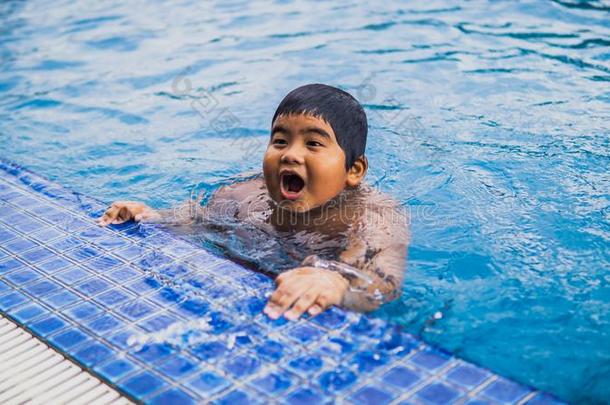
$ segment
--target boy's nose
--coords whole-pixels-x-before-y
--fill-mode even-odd
[[[286,152],[281,156],[281,163],[292,164],[302,164],[304,161],[303,151],[297,147],[291,147],[284,151]]]

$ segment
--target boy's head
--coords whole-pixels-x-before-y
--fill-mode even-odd
[[[357,186],[362,180],[367,171],[367,162],[364,156],[368,126],[365,112],[360,104],[349,94],[339,89],[321,84],[310,84],[298,88],[290,92],[280,103],[273,117],[270,142],[264,157],[263,166],[267,187],[272,198],[285,208],[299,212],[307,211],[323,204],[341,192],[344,188]]]

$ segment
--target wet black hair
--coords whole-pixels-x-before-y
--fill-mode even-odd
[[[367,119],[364,109],[352,95],[338,88],[322,84],[309,84],[297,88],[288,93],[280,103],[276,110],[272,120],[272,125],[279,116],[283,115],[302,114],[311,115],[324,120],[329,123],[333,130],[339,145],[345,153],[347,171],[353,165],[357,158],[364,155],[365,151],[368,128]]]

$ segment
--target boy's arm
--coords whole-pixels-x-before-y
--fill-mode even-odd
[[[350,234],[347,248],[340,256],[340,262],[352,267],[358,272],[355,276],[350,277],[348,272],[347,277],[350,283],[350,287],[344,297],[342,305],[348,308],[365,312],[375,310],[383,303],[397,298],[400,294],[406,266],[407,250],[409,241],[408,224],[408,216],[396,210],[389,210],[385,212],[370,212],[364,225],[366,229],[356,229]]]
[[[213,193],[207,204],[201,205],[203,194],[196,199],[188,200],[172,208],[166,209],[154,209],[141,202],[127,201],[118,201],[111,204],[102,217],[97,220],[101,226],[112,224],[120,224],[130,220],[160,223],[171,225],[187,225],[217,220],[227,215],[234,216],[239,209],[240,202],[244,197],[244,190],[248,191],[254,181],[247,181],[233,185],[222,186]]]
[[[400,294],[406,263],[407,248],[409,240],[408,225],[408,216],[392,206],[375,210],[368,210],[358,226],[354,226],[348,237],[348,246],[340,256],[339,261],[326,261],[314,256],[306,258],[302,267],[285,272],[276,278],[277,288],[265,309],[265,313],[274,319],[282,315],[289,319],[298,319],[305,311],[314,316],[333,305],[340,305],[350,309],[365,312],[371,311],[377,308],[383,303],[395,298]]]

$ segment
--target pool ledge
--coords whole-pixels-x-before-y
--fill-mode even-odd
[[[0,160],[0,312],[134,401],[149,403],[322,403],[333,402],[380,405],[388,403],[435,404],[453,403],[552,404],[562,403],[550,395],[502,377],[427,344],[399,327],[378,319],[334,308],[317,317],[296,322],[271,321],[260,313],[274,282],[265,276],[253,272],[168,233],[154,225],[126,225],[100,229],[93,220],[104,211],[104,205],[97,200],[69,190],[15,164]]]

